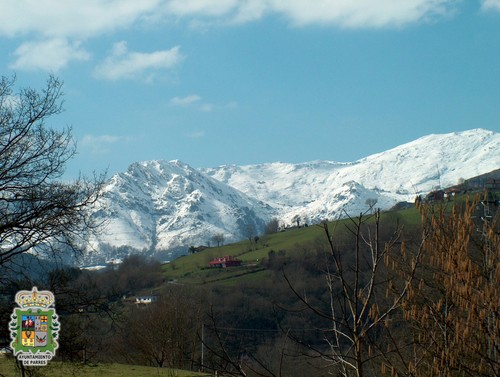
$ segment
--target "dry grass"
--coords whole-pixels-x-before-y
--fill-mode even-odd
[[[69,363],[56,362],[54,361],[43,367],[31,367],[26,369],[26,376],[37,377],[70,377],[74,376],[83,377],[170,377],[201,377],[210,376],[210,374],[170,369],[168,368],[158,368],[134,365],[116,364],[101,364],[93,366]],[[13,358],[0,358],[0,377],[21,377],[22,373]]]

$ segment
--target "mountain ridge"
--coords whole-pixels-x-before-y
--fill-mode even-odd
[[[88,254],[90,260],[97,261],[117,255],[135,250],[153,255],[162,255],[160,259],[169,259],[186,252],[189,246],[208,245],[215,234],[220,235],[228,242],[259,235],[270,218],[278,218],[282,225],[290,225],[297,221],[313,223],[338,217],[343,213],[356,214],[366,209],[368,200],[377,200],[377,206],[384,210],[401,201],[413,201],[416,195],[429,192],[438,187],[452,186],[462,179],[467,179],[500,168],[500,134],[482,128],[460,132],[428,135],[388,150],[365,157],[354,162],[339,162],[319,160],[296,164],[277,162],[254,165],[222,165],[218,167],[196,169],[178,160],[155,160],[132,163],[126,172],[115,174],[106,185],[101,202],[95,213],[98,218],[105,219],[108,224],[102,235],[92,240],[94,252]]]

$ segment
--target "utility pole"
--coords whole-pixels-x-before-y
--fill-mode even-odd
[[[203,373],[204,369],[204,325],[202,322],[201,340],[201,370]]]

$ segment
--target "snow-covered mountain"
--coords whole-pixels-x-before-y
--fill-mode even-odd
[[[96,218],[104,224],[102,231],[99,236],[91,241],[93,251],[88,254],[87,261],[100,262],[104,259],[119,257],[133,250],[151,254],[162,252],[172,255],[186,252],[189,246],[206,245],[210,243],[215,235],[222,235],[225,241],[229,242],[239,240],[243,235],[252,234],[257,235],[274,212],[272,207],[206,175],[179,161],[146,161],[132,164],[125,173],[119,173],[112,177],[104,189],[103,196],[95,213]],[[168,255],[160,256],[168,259]]]
[[[367,199],[377,199],[377,207],[388,209],[400,201],[413,201],[417,194],[429,192],[438,187],[446,187],[456,184],[461,179],[467,179],[500,168],[500,134],[482,128],[463,132],[439,135],[430,135],[381,153],[375,154],[354,162],[344,163],[321,161],[293,164],[280,162],[245,166],[222,166],[215,168],[195,169],[179,161],[151,161],[132,164],[127,172],[114,175],[105,188],[102,202],[95,215],[107,222],[101,235],[94,240],[93,257],[107,258],[119,251],[126,252],[133,250],[155,253],[167,250],[171,256],[187,252],[189,246],[207,245],[215,235],[223,235],[226,243],[261,233],[265,223],[275,216],[284,225],[291,225],[299,217],[302,222],[314,223],[326,219],[336,218],[344,212],[356,214],[367,209]]]

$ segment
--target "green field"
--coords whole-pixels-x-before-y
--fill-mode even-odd
[[[69,377],[73,376],[92,377],[96,376],[109,377],[207,377],[211,375],[207,373],[200,373],[164,368],[158,368],[134,365],[114,364],[100,364],[95,366],[57,362],[49,362],[48,366],[40,367],[31,367],[29,371],[26,371],[26,376],[55,377]],[[13,377],[22,376],[22,373],[13,358],[0,358],[0,377]]]
[[[171,282],[175,282],[183,284],[214,284],[231,285],[253,281],[270,276],[263,263],[268,257],[270,251],[276,252],[285,251],[287,256],[292,257],[300,256],[318,240],[325,241],[325,234],[322,224],[305,227],[291,229],[268,235],[261,236],[257,243],[246,240],[218,247],[210,247],[198,253],[182,256],[163,266],[166,279]],[[415,207],[411,206],[411,208],[381,212],[381,229],[388,224],[397,224],[407,229],[418,227],[422,221],[420,213]],[[210,268],[209,263],[212,259],[223,256],[232,256],[242,260],[242,266],[222,269]],[[472,199],[472,195],[460,195],[451,202],[440,202],[436,205],[443,205],[451,210],[453,204],[463,204],[467,198]],[[328,224],[335,238],[335,232],[344,228],[350,222],[348,218]],[[373,217],[367,221],[373,221]]]
[[[307,244],[322,236],[324,231],[318,226],[311,226],[306,228],[295,229],[270,235],[262,236],[256,244],[247,240],[219,247],[209,248],[201,252],[180,257],[168,264],[164,265],[165,274],[168,280],[175,281],[185,284],[203,284],[215,282],[229,284],[236,279],[241,280],[253,279],[267,275],[265,269],[262,265],[262,261],[267,258],[270,251],[289,250],[300,244]],[[243,266],[224,269],[210,268],[209,263],[212,259],[223,256],[235,256],[243,262]]]
[[[325,235],[322,225],[313,225],[306,227],[292,229],[273,234],[261,236],[257,243],[246,240],[218,247],[208,248],[198,253],[183,256],[163,266],[167,281],[185,284],[214,284],[231,285],[263,279],[270,275],[263,263],[268,257],[269,252],[273,251],[277,253],[283,250],[291,257],[295,256],[302,252],[317,240],[325,240]],[[411,227],[420,224],[421,218],[416,208],[386,212],[381,214],[381,221],[404,224]],[[236,257],[242,261],[242,266],[221,269],[209,267],[209,263],[214,257],[231,256]],[[344,219],[330,224],[330,228],[341,229],[349,220]]]

